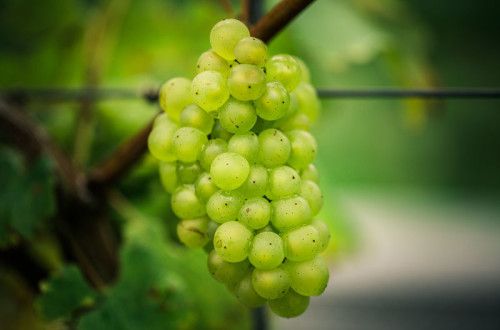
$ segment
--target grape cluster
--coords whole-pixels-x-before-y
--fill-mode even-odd
[[[187,247],[204,247],[208,253],[208,269],[215,279],[225,284],[245,306],[254,307],[267,303],[276,314],[285,317],[293,317],[302,314],[308,306],[310,297],[319,295],[325,290],[330,274],[324,261],[318,254],[325,249],[331,236],[325,223],[315,218],[323,204],[317,171],[313,163],[317,150],[315,138],[307,131],[318,116],[319,104],[315,90],[310,83],[308,69],[300,59],[289,55],[278,55],[268,58],[266,44],[251,36],[246,26],[238,20],[227,19],[215,24],[210,34],[211,49],[200,55],[196,67],[196,76],[191,80],[184,78],[174,78],[166,82],[160,89],[160,104],[165,112],[156,119],[148,141],[150,151],[160,162],[159,169],[161,181],[166,190],[172,194],[171,205],[174,213],[180,220],[177,226],[178,237]]]

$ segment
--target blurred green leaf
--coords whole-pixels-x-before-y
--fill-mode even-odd
[[[47,282],[43,284],[42,289],[43,292],[36,301],[42,314],[47,320],[52,320],[60,318],[69,318],[73,312],[79,308],[89,306],[94,301],[96,294],[88,285],[78,268],[73,265],[68,265],[55,275]]]
[[[24,237],[29,238],[33,235],[36,229],[40,228],[43,220],[53,215],[55,210],[54,187],[54,182],[52,172],[52,163],[47,157],[43,156],[40,157],[26,169],[20,155],[13,151],[5,148],[0,148],[0,182],[2,182],[2,188],[0,191],[0,242],[6,239],[10,230],[14,230]]]

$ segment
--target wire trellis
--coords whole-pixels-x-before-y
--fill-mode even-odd
[[[11,102],[24,103],[35,101],[42,102],[65,102],[89,100],[94,101],[117,100],[127,100],[142,99],[150,103],[154,103],[158,101],[158,88],[143,89],[121,88],[13,88],[11,89],[0,89],[0,98]],[[328,99],[403,99],[407,98],[428,99],[500,99],[500,88],[437,88],[433,89],[413,88],[399,88],[390,87],[386,88],[320,88],[317,90],[319,98]]]

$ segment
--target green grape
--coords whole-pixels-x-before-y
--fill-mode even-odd
[[[303,60],[296,56],[293,56],[296,61],[298,64],[301,70],[301,82],[311,83],[310,82],[310,72],[307,66]]]
[[[256,66],[247,64],[233,66],[230,72],[227,83],[231,95],[238,100],[245,101],[256,100],[266,91],[266,76],[262,70]]]
[[[208,232],[208,226],[209,220],[206,216],[201,218],[193,219],[187,219],[180,221],[177,225],[177,234],[181,242],[188,247],[192,248],[203,247],[207,243],[209,239]]]
[[[278,166],[283,165],[287,162],[291,151],[291,147],[289,139],[280,131],[276,129],[269,129],[262,131],[259,135],[259,143],[260,147],[259,158],[261,163],[265,166],[269,168]]]
[[[300,188],[300,195],[305,198],[308,202],[310,207],[312,216],[316,216],[321,209],[323,205],[323,196],[321,191],[319,187],[315,182],[308,180],[302,180]]]
[[[230,98],[222,107],[219,111],[219,117],[220,125],[227,131],[231,133],[244,133],[249,131],[254,125],[256,121],[257,117],[254,107],[250,102],[239,101],[238,99]]]
[[[209,173],[203,172],[205,173],[200,174],[195,184],[195,191],[200,200],[204,201],[204,202],[208,201],[211,196],[218,191],[218,189],[214,183],[212,181],[211,177]]]
[[[287,232],[283,235],[283,239],[285,251],[285,254],[288,260],[295,261],[303,261],[313,259],[320,251],[322,242],[318,231],[313,225],[307,225]]]
[[[153,124],[153,128],[157,126],[169,124],[174,123],[168,116],[165,112],[162,112],[155,118]]]
[[[299,106],[300,111],[306,115],[310,119],[311,123],[315,123],[319,115],[320,107],[320,102],[317,95],[314,87],[308,83],[303,82],[298,85],[293,92],[297,99]]]
[[[182,219],[191,219],[198,218],[202,216],[206,213],[204,204],[200,201],[196,195],[195,190],[193,185],[182,185],[177,188],[172,195],[171,202],[172,210],[176,216]]]
[[[255,103],[257,115],[262,118],[269,121],[277,120],[285,116],[290,106],[290,100],[288,92],[285,88],[281,83],[277,81],[267,82],[265,91],[260,98],[256,99],[254,103]]]
[[[256,123],[252,129],[252,131],[258,134],[267,129],[269,129],[274,128],[273,124],[276,122],[265,120],[259,117],[257,117],[257,119]]]
[[[229,65],[226,60],[213,51],[209,50],[200,55],[197,62],[196,69],[196,73],[200,73],[204,71],[215,71],[220,73],[225,77],[227,77],[229,73]]]
[[[223,128],[220,122],[220,120],[216,119],[215,121],[211,135],[213,138],[217,138],[227,141],[231,138],[232,134]]]
[[[208,199],[206,206],[206,210],[209,217],[213,220],[218,223],[222,223],[234,220],[236,220],[243,202],[242,198],[237,194],[229,192],[217,191]]]
[[[214,118],[209,114],[201,108],[195,104],[191,104],[183,109],[180,115],[180,126],[187,126],[196,128],[206,134],[210,134],[214,123]]]
[[[167,192],[171,194],[173,193],[179,184],[179,181],[177,173],[177,166],[175,162],[159,162],[159,170],[160,178],[162,185]]]
[[[269,202],[265,199],[261,197],[247,199],[239,211],[238,220],[247,226],[252,229],[259,229],[265,227],[269,222],[271,214],[271,207]]]
[[[195,182],[201,172],[201,170],[200,165],[196,162],[188,164],[180,162],[177,165],[177,176],[180,182],[186,184],[190,184]]]
[[[213,240],[214,236],[219,224],[211,220],[208,223],[207,231],[208,239],[209,237],[207,244],[205,244],[203,248],[205,252],[210,253],[213,249],[214,251]]]
[[[216,138],[208,141],[201,153],[199,158],[200,160],[200,164],[205,171],[209,171],[211,165],[213,161],[218,155],[223,153],[227,151],[227,142],[220,138]]]
[[[252,232],[247,227],[236,221],[230,221],[222,224],[216,230],[214,237],[214,247],[218,255],[220,255],[224,261],[231,262],[240,262],[247,258],[252,240],[253,236]]]
[[[216,24],[212,29],[210,33],[210,43],[213,50],[219,55],[225,59],[229,61],[235,59],[234,51],[235,47],[240,40],[250,35],[249,31],[245,24],[235,19],[224,19]]]
[[[317,183],[318,185],[319,181],[319,174],[317,169],[315,165],[313,164],[308,164],[307,167],[304,168],[301,173],[301,178],[304,180],[310,180]]]
[[[219,72],[213,71],[204,71],[195,76],[191,85],[191,90],[192,100],[203,109],[208,112],[215,111],[225,103],[229,97],[229,90],[225,79]]]
[[[254,289],[258,294],[260,296],[266,299],[275,299],[280,298],[287,294],[290,286],[290,278],[287,272],[283,268],[280,267],[268,270],[255,269],[252,273],[252,284]]]
[[[288,166],[280,166],[272,169],[269,174],[269,180],[267,197],[273,200],[278,199],[289,197],[296,194],[300,191],[301,185],[301,180],[299,174],[292,168]]]
[[[188,163],[195,162],[199,156],[205,144],[208,142],[207,137],[203,132],[198,129],[190,127],[180,127],[173,135],[173,149],[176,156],[179,160]]]
[[[246,260],[239,262],[233,263],[224,261],[221,256],[217,254],[216,250],[212,250],[209,254],[207,260],[207,264],[210,274],[218,281],[225,284],[230,285],[235,285],[239,283],[250,271],[251,267],[250,263]]]
[[[256,38],[252,37],[245,37],[239,41],[236,45],[234,49],[234,54],[237,61],[242,64],[252,64],[260,67],[264,66],[267,59],[267,46],[260,40]]]
[[[162,123],[155,126],[148,137],[148,146],[149,150],[154,157],[162,161],[171,162],[176,160],[176,156],[174,152],[174,148],[172,140],[175,133],[177,129],[177,125],[169,121],[162,121]]]
[[[227,152],[218,155],[213,161],[210,169],[210,173],[214,183],[221,189],[226,190],[233,190],[241,186],[245,181],[249,175],[250,167],[248,161],[242,156],[236,153],[231,152]]]
[[[278,267],[283,261],[285,256],[284,253],[283,243],[280,236],[273,232],[261,232],[255,236],[251,246],[249,257],[250,262],[255,268],[269,270]]]
[[[309,164],[313,162],[316,156],[317,148],[317,144],[315,139],[312,134],[306,131],[302,130],[294,130],[287,133],[291,146],[291,151],[289,161],[288,159],[288,164],[298,170],[306,168]]]
[[[310,298],[299,294],[292,290],[289,290],[287,294],[279,299],[269,300],[269,306],[274,313],[282,317],[289,318],[295,317],[300,315],[304,313],[307,308],[309,304]]]
[[[316,219],[312,221],[311,225],[318,231],[320,239],[320,248],[319,252],[323,252],[328,246],[331,236],[330,231],[328,227],[325,222],[324,222],[320,220]]]
[[[271,203],[272,207],[272,213],[271,222],[273,226],[281,232],[295,228],[309,223],[311,219],[311,211],[308,202],[303,197],[297,196],[293,197],[274,201]]]
[[[296,60],[292,56],[283,54],[281,55],[276,55],[272,57],[267,61],[266,66],[267,81],[278,81],[283,84],[287,91],[291,93],[299,83],[301,79],[301,72],[300,67]]]
[[[267,189],[268,179],[268,173],[265,167],[259,165],[255,165],[250,167],[250,171],[246,181],[243,184],[238,190],[241,194],[249,198],[254,197],[261,197],[265,195]]]
[[[228,151],[233,152],[239,154],[245,158],[251,164],[256,163],[259,150],[259,143],[258,138],[256,134],[252,132],[246,133],[233,135],[228,142]]]
[[[329,269],[321,256],[318,256],[310,261],[298,262],[287,261],[285,266],[290,276],[291,284],[292,289],[298,293],[305,296],[317,296],[323,293],[327,286],[329,278]]]
[[[248,273],[240,282],[235,289],[235,294],[239,301],[245,306],[249,308],[253,308],[261,306],[265,304],[266,300],[257,293],[254,288],[252,284],[252,274]]]
[[[176,122],[180,121],[179,120],[180,114],[183,109],[188,105],[192,103],[192,99],[190,91],[191,86],[191,82],[188,78],[178,77],[169,80],[162,85],[159,92],[159,102],[162,109],[167,113],[170,118]]]
[[[308,116],[300,112],[296,112],[292,114],[281,119],[277,121],[274,126],[286,132],[293,130],[309,130],[312,125],[310,120]]]

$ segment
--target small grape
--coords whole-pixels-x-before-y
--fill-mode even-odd
[[[256,121],[257,117],[254,107],[250,102],[239,101],[238,99],[230,98],[222,107],[219,111],[219,120],[222,127],[226,130],[231,133],[244,133],[249,131],[254,125]]]
[[[236,220],[243,202],[242,198],[237,194],[229,192],[217,191],[208,199],[206,206],[206,210],[209,217],[213,220],[218,223],[222,223],[234,220]]]
[[[287,261],[285,267],[290,275],[291,283],[291,287],[298,293],[305,296],[317,296],[323,293],[327,286],[329,278],[329,271],[327,266],[322,257],[318,256],[310,261],[298,262]]]
[[[293,56],[300,68],[301,74],[301,82],[311,83],[310,82],[310,72],[307,66],[303,60],[296,56]]]
[[[173,135],[173,149],[175,154],[178,159],[186,163],[195,162],[199,156],[205,144],[208,142],[207,137],[203,132],[195,128],[189,127],[180,127]]]
[[[204,71],[195,76],[191,85],[191,90],[192,100],[203,109],[208,112],[214,111],[221,107],[226,102],[229,97],[229,90],[225,79],[219,72],[213,71]]]
[[[175,133],[178,127],[173,123],[169,121],[162,121],[162,123],[155,125],[148,137],[148,146],[149,150],[154,157],[162,161],[171,162],[176,160],[176,156],[174,152],[174,148],[172,140]]]
[[[188,105],[192,103],[192,100],[190,90],[191,86],[191,82],[188,78],[177,77],[169,80],[162,85],[159,92],[159,102],[161,107],[168,115],[173,121],[178,122],[180,115],[181,111]]]
[[[278,81],[283,84],[286,90],[290,92],[294,90],[299,83],[301,79],[301,72],[300,67],[296,60],[292,56],[288,55],[275,55],[268,60],[266,64],[266,68],[267,78],[268,81]]]
[[[275,299],[280,298],[287,294],[290,286],[290,278],[287,272],[283,268],[280,267],[268,270],[255,269],[252,273],[252,283],[253,287],[258,294],[262,297],[266,299]]]
[[[227,141],[231,138],[232,134],[223,128],[220,122],[220,120],[216,119],[214,124],[211,136],[214,138],[217,138]]]
[[[288,92],[280,82],[273,81],[266,84],[266,88],[264,92],[261,97],[255,100],[256,111],[258,116],[266,120],[270,121],[279,119],[285,116],[290,106],[290,100]]]
[[[313,164],[308,164],[307,167],[304,168],[301,173],[301,178],[304,180],[310,180],[317,183],[318,185],[319,181],[319,174],[317,169],[315,165]]]
[[[259,197],[263,196],[266,192],[268,181],[268,173],[265,167],[259,165],[255,165],[250,167],[250,171],[246,181],[243,184],[238,190],[241,194],[249,198],[254,197]]]
[[[226,60],[213,51],[209,50],[200,55],[197,62],[196,69],[196,73],[200,73],[204,71],[214,71],[218,72],[225,77],[227,77],[229,73],[229,65]]]
[[[191,219],[198,218],[202,216],[206,213],[204,204],[199,200],[197,196],[193,185],[182,185],[176,189],[172,195],[171,202],[172,210],[176,216],[182,219]]]
[[[239,262],[233,263],[224,261],[221,256],[217,254],[216,250],[212,250],[209,254],[207,260],[207,264],[210,274],[218,281],[225,284],[230,285],[235,285],[240,282],[243,277],[250,272],[251,267],[250,263],[246,260]]]
[[[231,262],[240,262],[247,258],[252,240],[253,236],[251,231],[243,225],[235,221],[230,221],[224,223],[217,228],[214,238],[214,247],[218,255],[220,255],[224,261]]]
[[[287,232],[283,235],[283,239],[285,250],[285,254],[288,260],[295,261],[303,261],[312,259],[320,252],[321,246],[321,238],[316,228],[310,224]]]
[[[283,165],[287,162],[291,151],[291,147],[289,139],[280,131],[276,129],[269,129],[262,131],[259,135],[259,143],[260,147],[259,158],[261,163],[265,166],[270,168],[278,166]]]
[[[210,173],[214,183],[221,189],[226,190],[233,190],[241,186],[247,178],[250,170],[250,166],[247,160],[242,156],[236,153],[231,152],[227,152],[218,155],[213,161],[210,169]]]
[[[302,180],[300,188],[300,195],[305,198],[308,202],[311,209],[312,216],[316,216],[321,209],[323,205],[323,196],[321,191],[319,187],[315,182],[308,180]]]
[[[296,112],[279,120],[277,120],[274,126],[275,127],[282,130],[286,132],[294,130],[308,130],[312,127],[311,121],[308,116],[301,112]]]
[[[306,296],[301,295],[290,289],[287,294],[279,299],[269,300],[269,305],[272,311],[276,314],[282,317],[289,318],[298,316],[305,312],[309,304],[310,298]]]
[[[225,59],[229,61],[235,59],[234,51],[235,47],[240,40],[250,35],[249,31],[245,24],[235,19],[226,19],[217,23],[212,29],[210,33],[210,43],[214,51],[219,55]]]
[[[262,70],[256,66],[248,64],[242,64],[233,67],[230,72],[227,83],[230,93],[233,97],[239,100],[244,101],[256,100],[266,91],[266,76]]]
[[[186,219],[179,222],[177,226],[177,234],[181,242],[187,246],[191,248],[202,247],[208,242],[209,238],[207,231],[208,231],[208,226],[209,220],[206,216],[201,218],[193,219]]]
[[[218,191],[218,189],[214,183],[212,181],[211,177],[209,173],[203,172],[205,173],[200,174],[195,184],[195,191],[200,200],[204,201],[204,202],[208,201],[211,196]]]
[[[303,197],[297,196],[293,197],[274,201],[271,203],[273,211],[272,212],[271,222],[274,227],[280,231],[284,231],[292,229],[309,223],[311,219],[311,211],[308,202]]]
[[[237,286],[235,290],[235,294],[239,301],[245,306],[249,308],[253,308],[261,306],[265,304],[266,300],[257,293],[254,288],[252,284],[252,276],[250,272],[243,278]]]
[[[271,215],[271,207],[269,202],[265,199],[261,197],[247,199],[239,211],[238,220],[247,226],[252,229],[259,229],[265,227],[269,222]]]
[[[299,105],[300,111],[306,115],[310,119],[311,123],[315,123],[319,115],[320,107],[320,103],[314,87],[308,83],[301,83],[294,89],[293,93],[296,97]]]
[[[155,118],[153,124],[153,128],[157,126],[163,125],[165,124],[174,123],[168,116],[165,112],[162,112]]]
[[[234,50],[235,57],[238,62],[242,64],[252,64],[260,67],[264,66],[267,59],[267,46],[260,40],[256,38],[252,37],[245,37],[238,42],[235,47]]]
[[[320,220],[316,219],[312,221],[311,225],[318,231],[320,239],[320,251],[318,252],[323,252],[327,247],[329,243],[331,236],[330,231],[326,223]]]
[[[259,143],[258,138],[256,134],[252,132],[246,133],[233,135],[228,142],[228,151],[233,152],[239,154],[245,158],[251,164],[255,164],[258,158],[259,147]]]
[[[180,115],[180,126],[187,126],[196,128],[208,135],[212,130],[213,125],[214,121],[213,117],[201,108],[195,104],[191,104],[183,109]]]
[[[181,183],[186,184],[190,184],[195,182],[201,172],[201,168],[199,164],[196,162],[188,164],[180,162],[177,165],[177,176],[180,182]]]
[[[291,150],[290,157],[287,163],[296,169],[299,170],[306,168],[309,164],[313,162],[316,156],[317,148],[317,144],[315,139],[312,134],[306,131],[302,130],[294,130],[287,133],[291,146]]]
[[[273,232],[262,232],[254,236],[249,255],[249,259],[253,266],[258,269],[264,269],[269,270],[278,267],[282,262],[285,256],[284,253],[283,243],[280,236]]]
[[[209,171],[211,165],[213,161],[218,155],[223,153],[227,151],[227,142],[219,138],[215,138],[217,139],[212,139],[208,141],[201,153],[199,158],[201,166],[204,170]]]
[[[177,173],[177,166],[175,162],[159,162],[159,170],[160,178],[162,185],[167,192],[171,194],[173,193],[179,184],[179,181]]]
[[[269,174],[269,181],[268,192],[267,196],[273,200],[285,198],[294,195],[300,191],[301,187],[301,180],[299,174],[292,168],[288,166],[280,166],[272,169]]]

